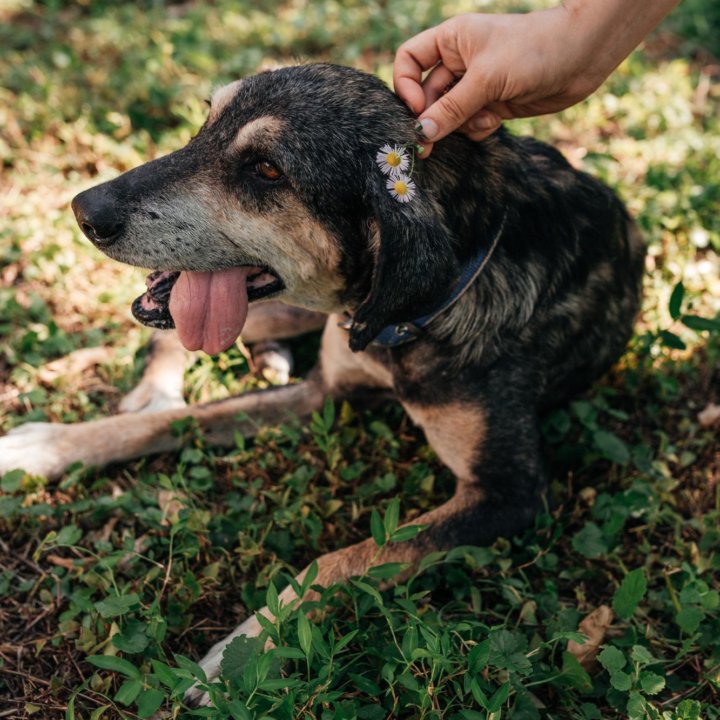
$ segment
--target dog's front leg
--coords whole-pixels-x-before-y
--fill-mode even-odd
[[[409,573],[426,554],[436,549],[447,549],[457,544],[454,532],[449,529],[471,515],[473,510],[483,499],[482,493],[464,488],[450,500],[432,511],[419,516],[410,524],[428,526],[411,541],[400,543],[391,543],[381,548],[371,538],[346,548],[323,555],[317,559],[317,576],[312,585],[323,587],[347,581],[351,577],[364,575],[371,567],[391,562],[407,563],[405,574]],[[232,640],[239,636],[256,637],[263,631],[257,617],[259,613],[272,622],[276,619],[268,607],[264,607],[237,627],[233,632],[213,646],[199,663],[211,684],[219,677],[224,652]],[[280,604],[284,606],[301,601],[315,600],[318,594],[312,590],[299,599],[291,584],[279,596]],[[209,697],[200,687],[192,687],[184,697],[191,704],[209,704]],[[299,587],[302,583],[310,567],[306,567],[296,578]],[[402,576],[397,576],[393,582],[399,581]]]
[[[278,424],[292,417],[306,417],[324,402],[325,389],[317,373],[310,380],[297,384],[249,393],[230,399],[176,409],[136,414],[123,414],[85,423],[72,424],[28,423],[19,427],[0,439],[0,474],[20,467],[33,474],[56,478],[71,464],[80,461],[89,466],[104,466],[111,462],[123,461],[149,454],[173,450],[180,446],[181,438],[173,434],[171,426],[176,421],[189,417],[194,418],[208,441],[222,445],[232,445],[236,431],[252,437],[260,426]]]
[[[260,371],[268,371],[269,379],[279,384],[287,384],[292,361],[286,349],[268,346],[274,341],[291,338],[322,328],[326,318],[323,314],[289,306],[277,301],[251,304],[242,334],[242,341],[250,345],[258,344],[257,350],[253,347],[253,357]],[[184,373],[193,354],[184,349],[176,332],[164,330],[153,333],[143,375],[138,385],[123,398],[119,406],[119,412],[148,412],[185,407],[183,388]]]
[[[182,408],[186,405],[183,395],[184,374],[192,355],[182,345],[176,332],[165,330],[153,332],[142,378],[136,387],[123,397],[119,405],[119,412],[149,412]]]
[[[486,393],[471,394],[469,400],[421,403],[419,398],[402,403],[416,423],[422,426],[430,443],[440,458],[457,475],[457,488],[454,497],[436,509],[415,519],[412,523],[427,526],[414,539],[401,543],[391,543],[380,549],[372,539],[320,557],[315,585],[325,587],[365,573],[372,566],[389,562],[407,563],[409,573],[427,553],[467,544],[480,545],[493,542],[499,535],[511,536],[529,525],[540,508],[544,481],[539,451],[539,434],[531,390],[524,396],[517,384],[509,383],[502,377],[486,379]],[[251,637],[260,635],[262,627],[254,615],[249,618],[227,637],[214,645],[200,663],[211,683],[219,677],[224,650],[234,638],[243,635]],[[189,690],[186,697],[190,703],[208,703],[209,697],[198,687]],[[297,603],[299,599],[290,585],[279,595],[282,604]],[[272,621],[272,614],[266,606],[258,612]],[[308,568],[295,578],[300,586]],[[313,599],[312,591],[300,600]],[[448,398],[449,394],[437,393],[436,397]]]

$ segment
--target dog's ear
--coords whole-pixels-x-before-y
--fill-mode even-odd
[[[367,187],[367,205],[370,210],[369,226],[375,230],[370,242],[375,255],[370,292],[356,310],[350,332],[350,348],[354,351],[361,351],[389,324],[412,320],[429,312],[442,301],[459,271],[449,232],[445,226],[440,208],[436,200],[418,186],[412,199],[404,203],[395,199],[386,186],[387,179],[375,169],[370,175]]]

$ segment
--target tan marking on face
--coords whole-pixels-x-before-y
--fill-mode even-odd
[[[393,376],[389,369],[377,361],[367,352],[353,353],[348,347],[348,332],[337,325],[347,319],[340,315],[332,315],[328,319],[322,339],[321,354],[321,363],[323,378],[326,385],[330,390],[358,386],[385,388],[393,388]]]
[[[260,117],[250,121],[240,128],[233,142],[233,146],[236,151],[241,151],[250,145],[258,145],[264,150],[270,150],[273,143],[278,141],[282,129],[283,123],[279,118],[270,115]]]
[[[413,421],[424,430],[427,440],[443,463],[451,469],[459,480],[470,480],[475,478],[474,466],[479,458],[480,449],[486,433],[486,419],[482,408],[477,405],[454,403],[444,405],[422,406],[404,402],[403,405]]]
[[[216,89],[212,94],[211,99],[211,105],[207,122],[211,124],[215,122],[225,108],[236,94],[242,80],[238,80]]]
[[[273,229],[272,236],[265,241],[266,252],[261,257],[268,257],[268,263],[279,272],[288,287],[282,301],[311,310],[328,313],[337,312],[340,308],[339,297],[345,283],[339,271],[340,251],[336,238],[313,217],[305,206],[293,195],[287,194],[282,211],[265,217]]]

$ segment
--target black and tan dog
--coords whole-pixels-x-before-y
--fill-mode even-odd
[[[343,67],[309,65],[265,73],[233,83],[214,94],[207,123],[186,147],[79,195],[72,204],[83,232],[112,259],[161,271],[150,276],[148,293],[135,302],[135,314],[151,326],[176,326],[186,347],[215,352],[233,343],[242,328],[244,340],[293,336],[326,320],[319,365],[305,382],[206,405],[119,416],[72,426],[28,425],[0,440],[0,468],[31,464],[29,470],[55,475],[76,460],[98,465],[177,447],[169,423],[191,414],[213,442],[231,442],[236,431],[251,432],[253,425],[236,420],[241,412],[264,424],[281,421],[289,413],[305,417],[329,395],[338,398],[370,390],[394,394],[458,480],[454,498],[415,521],[429,526],[414,541],[386,548],[374,562],[415,561],[430,549],[489,542],[527,527],[540,506],[544,486],[538,419],[543,410],[566,399],[598,378],[624,350],[639,306],[644,247],[620,200],[596,180],[571,168],[557,151],[539,142],[498,132],[480,144],[455,135],[437,144],[430,159],[414,164],[411,192],[395,198],[376,155],[387,144],[410,156],[416,140],[414,121],[400,101],[377,79]],[[377,550],[370,540],[319,558],[318,584],[325,585],[366,571]],[[210,678],[215,677],[227,639],[214,647],[202,663]],[[259,634],[259,622],[251,617],[232,634]],[[248,301],[273,298],[295,307],[284,312],[279,302],[248,306]],[[296,598],[289,587],[281,601]]]

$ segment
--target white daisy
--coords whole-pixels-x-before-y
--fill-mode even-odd
[[[386,183],[386,186],[393,198],[403,203],[408,202],[414,197],[416,190],[416,184],[405,174],[401,173],[389,178]]]
[[[407,150],[401,146],[392,146],[385,144],[376,155],[376,161],[384,174],[392,176],[406,171],[409,165],[409,160]]]

